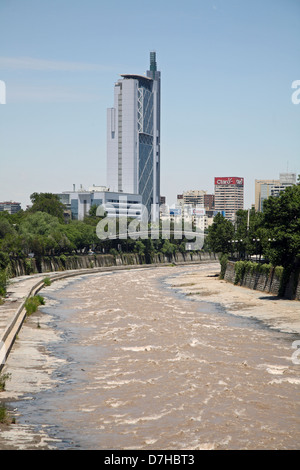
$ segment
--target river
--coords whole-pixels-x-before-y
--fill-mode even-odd
[[[200,270],[210,272],[215,268],[211,265],[149,268],[88,275],[56,282],[40,291],[47,301],[39,316],[30,320],[27,329],[39,318],[42,326],[34,332],[36,336],[44,330],[43,321],[55,334],[54,338],[50,335],[43,347],[48,361],[55,364],[48,369],[49,385],[40,390],[37,383],[33,393],[28,391],[12,405],[18,417],[17,422],[43,431],[49,437],[50,447],[58,449],[246,449],[298,449],[300,441],[300,423],[299,404],[300,366],[291,362],[291,342],[300,336],[275,330],[254,319],[229,314],[218,304],[191,299],[172,287],[176,275],[191,274]],[[22,333],[18,344],[22,351]],[[12,376],[14,371],[12,350]]]

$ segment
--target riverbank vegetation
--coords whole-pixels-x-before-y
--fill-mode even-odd
[[[220,278],[224,277],[228,259],[236,260],[236,277],[237,281],[249,270],[257,272],[270,272],[271,268],[275,266],[275,273],[281,280],[280,294],[284,293],[285,285],[293,272],[298,280],[300,268],[300,183],[285,189],[278,197],[270,197],[263,202],[263,212],[240,210],[236,214],[236,219],[234,225],[220,214],[215,217],[213,223],[209,228],[205,243],[205,248],[215,252],[221,253],[220,259],[221,267]]]
[[[35,266],[39,267],[43,258],[59,257],[62,263],[65,263],[67,258],[91,253],[118,255],[122,253],[136,253],[143,256],[146,263],[150,263],[156,253],[160,253],[170,257],[177,252],[185,253],[185,238],[176,239],[172,233],[172,225],[170,229],[170,239],[165,239],[160,235],[158,239],[153,240],[149,238],[141,240],[129,238],[100,240],[96,232],[96,227],[101,219],[96,213],[96,206],[92,206],[90,212],[83,221],[65,219],[65,207],[56,195],[49,193],[35,193],[31,195],[32,206],[26,210],[22,210],[15,214],[11,215],[6,212],[0,212],[0,298],[5,296],[6,292],[7,281],[11,275],[11,266],[12,260],[22,260],[26,268],[26,274],[31,274]]]
[[[10,380],[11,376],[11,374],[9,373],[0,373],[0,392],[5,390],[5,385],[8,380]]]
[[[44,305],[44,298],[40,295],[36,295],[32,297],[30,297],[26,300],[25,305],[26,315],[29,316],[33,313],[37,311],[37,310],[40,305]]]

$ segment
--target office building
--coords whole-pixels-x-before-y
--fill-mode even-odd
[[[150,218],[153,205],[158,205],[152,219],[156,221],[159,216],[160,194],[160,73],[157,69],[155,52],[150,52],[150,68],[146,75],[128,74],[122,74],[121,79],[116,82],[114,89],[114,107],[107,110],[107,186],[111,192],[138,194],[142,196],[142,203],[147,209]]]
[[[190,205],[194,206],[199,205],[203,206],[204,204],[204,196],[206,195],[206,191],[200,190],[190,190],[182,192],[182,195],[178,195],[177,198],[177,202],[178,202],[182,205]]]
[[[215,191],[215,200],[214,198],[215,205],[215,211],[223,212],[225,214],[225,218],[233,222],[235,221],[235,215],[237,211],[244,208],[244,178],[240,177],[215,177],[214,181]]]
[[[263,211],[263,204],[264,200],[271,196],[277,196],[289,186],[296,184],[296,173],[280,173],[278,181],[273,179],[267,180],[255,180],[255,210],[261,212]]]
[[[271,194],[271,190],[272,186],[280,184],[279,180],[270,179],[268,180],[255,180],[255,210],[261,212],[262,212],[263,206],[263,201],[268,198]]]
[[[277,185],[273,185],[271,188],[271,196],[279,196],[281,192],[285,190],[287,187],[292,186],[297,183],[296,182],[296,174],[294,173],[280,173],[279,178],[279,184]]]
[[[187,205],[193,207],[200,206],[205,208],[205,210],[210,211],[214,210],[214,194],[207,194],[207,191],[201,190],[189,190],[177,195],[177,205],[183,207]]]
[[[135,194],[112,192],[103,187],[92,187],[86,190],[81,187],[79,190],[67,191],[57,194],[60,200],[65,206],[67,211],[70,211],[71,219],[74,220],[83,220],[89,213],[92,206],[103,206],[104,210],[107,214],[107,217],[123,217],[141,219],[142,207],[142,196]]]
[[[291,186],[295,184],[296,184],[296,173],[280,173],[279,178],[280,182],[282,185]]]
[[[20,209],[21,211],[21,203],[17,202],[10,201],[6,201],[4,202],[0,202],[0,212],[6,211],[10,214],[12,214],[17,213]]]
[[[215,198],[214,194],[205,194],[204,197],[204,207],[206,210],[207,211],[213,211],[215,206]]]

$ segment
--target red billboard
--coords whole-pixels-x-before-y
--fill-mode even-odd
[[[215,177],[215,185],[233,185],[244,186],[244,178],[238,177]]]

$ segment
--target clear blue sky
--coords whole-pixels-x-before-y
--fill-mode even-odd
[[[136,0],[0,0],[0,79],[6,82],[7,104],[0,106],[0,200],[15,200],[21,202],[24,209],[32,192],[60,192],[76,186],[106,185],[106,108],[113,106],[113,88],[121,73],[145,73],[149,66],[149,51],[156,50],[159,70],[162,74],[161,192],[170,204],[175,202],[177,194],[190,189],[203,189],[213,193],[214,176],[243,176],[245,180],[245,209],[254,202],[254,178],[278,178],[279,173],[287,170],[300,173],[300,106],[292,103],[292,82],[300,79],[300,0],[154,0],[150,1]]]

